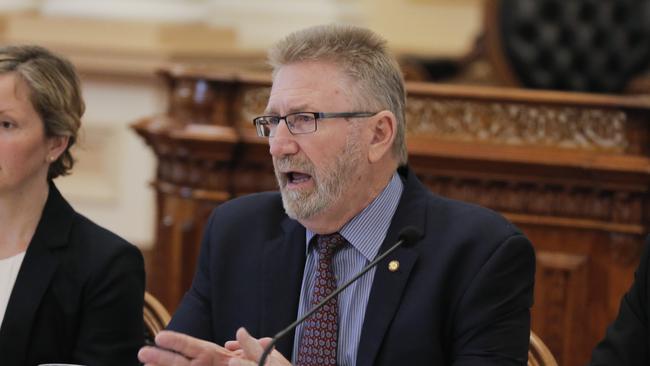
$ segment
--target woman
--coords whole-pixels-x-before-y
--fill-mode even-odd
[[[91,365],[138,365],[136,355],[143,342],[143,313],[144,273],[142,256],[138,249],[74,211],[61,195],[52,181],[56,177],[68,174],[74,162],[70,149],[75,143],[84,107],[77,75],[69,62],[40,47],[18,46],[0,49],[0,365],[37,365],[41,363],[55,362]]]

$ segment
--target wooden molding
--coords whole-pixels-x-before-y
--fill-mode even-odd
[[[201,23],[172,23],[168,22],[91,19],[67,16],[46,16],[33,12],[13,12],[0,15],[0,44],[38,44],[61,53],[70,58],[82,73],[109,74],[131,76],[154,76],[157,69],[169,67],[176,62],[183,62],[226,66],[233,65],[253,69],[266,69],[264,52],[240,50],[237,46],[237,38],[235,30]]]

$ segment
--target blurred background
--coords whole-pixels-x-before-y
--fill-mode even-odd
[[[59,52],[72,60],[81,74],[87,109],[83,122],[82,138],[75,152],[78,162],[72,175],[57,180],[61,189],[77,210],[144,249],[151,247],[154,234],[154,193],[149,184],[154,178],[155,162],[152,152],[128,126],[139,118],[164,113],[167,108],[167,90],[155,72],[169,63],[205,63],[227,68],[264,69],[265,51],[269,45],[291,31],[311,25],[334,22],[344,22],[370,27],[388,39],[391,48],[398,53],[436,57],[457,57],[469,50],[481,25],[481,0],[138,0],[0,0],[0,42],[39,44]]]

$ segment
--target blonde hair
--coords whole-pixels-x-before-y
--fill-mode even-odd
[[[44,125],[45,135],[48,137],[65,136],[69,138],[68,146],[58,159],[50,164],[48,172],[48,180],[61,175],[67,175],[74,164],[74,159],[69,150],[76,142],[85,106],[81,93],[79,78],[72,64],[67,60],[39,46],[8,46],[0,48],[0,73],[8,73],[13,72],[25,82],[30,91],[30,100],[35,110],[41,118]]]
[[[407,164],[407,155],[405,136],[405,111],[406,97],[403,76],[396,61],[387,51],[386,42],[382,37],[367,29],[345,25],[330,24],[312,27],[292,33],[277,43],[269,50],[268,57],[274,76],[281,67],[293,63],[307,61],[320,61],[331,62],[341,68],[344,74],[351,78],[356,84],[357,105],[391,111],[397,119],[397,127],[396,136],[392,147],[393,153],[400,165]]]

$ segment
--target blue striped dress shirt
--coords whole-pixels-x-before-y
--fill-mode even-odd
[[[386,187],[368,206],[342,227],[339,233],[352,245],[347,245],[335,254],[333,260],[333,269],[339,286],[358,273],[365,266],[377,256],[399,202],[403,189],[403,183],[396,172]],[[339,311],[339,328],[337,358],[337,364],[341,366],[351,366],[356,364],[358,347],[367,304],[376,268],[373,268],[340,294],[338,299]],[[318,260],[315,245],[310,245],[312,239],[316,234],[308,230],[306,231],[307,257],[303,277],[298,314],[298,318],[310,310],[310,295],[314,286],[315,270]],[[293,350],[293,359],[296,359],[303,328],[302,324],[297,327]]]

